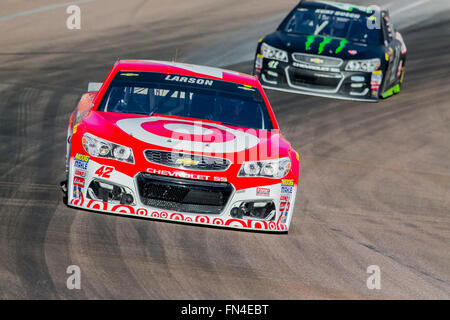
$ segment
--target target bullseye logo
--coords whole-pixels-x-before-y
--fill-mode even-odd
[[[220,124],[199,121],[195,121],[172,119],[161,117],[147,117],[145,118],[134,118],[124,119],[117,121],[117,126],[124,131],[141,141],[163,147],[187,151],[205,152],[212,153],[226,153],[243,151],[251,148],[255,146],[259,143],[259,139],[255,135],[242,131],[229,128]]]
[[[140,125],[144,130],[162,137],[175,140],[195,141],[207,143],[232,141],[237,137],[230,132],[218,128],[201,122],[188,123],[180,121],[176,121],[160,120],[162,121],[150,122],[145,122]]]
[[[194,126],[182,123],[168,123],[163,126],[167,129],[174,132],[181,133],[199,134],[204,135],[209,135],[213,134],[213,130],[207,128],[203,126],[202,127],[198,126]]]

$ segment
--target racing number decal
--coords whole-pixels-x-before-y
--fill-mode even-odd
[[[109,175],[114,171],[114,167],[102,166],[97,170],[94,173],[100,177],[104,178],[108,178],[112,177]]]
[[[277,61],[271,61],[268,63],[268,67],[274,69],[276,69],[278,66],[279,62]]]

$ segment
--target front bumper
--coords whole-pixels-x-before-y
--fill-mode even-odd
[[[295,93],[349,100],[376,102],[379,101],[379,90],[381,83],[382,75],[379,70],[373,73],[367,72],[354,72],[344,71],[342,66],[334,67],[321,67],[309,64],[293,61],[286,63],[264,58],[258,56],[255,61],[255,72],[264,88]]]
[[[134,216],[145,218],[233,228],[261,230],[277,232],[288,232],[293,212],[297,187],[291,173],[285,178],[278,180],[276,184],[267,185],[237,190],[231,183],[217,182],[209,182],[193,179],[177,178],[141,172],[132,177],[115,170],[109,173],[107,179],[98,175],[100,169],[103,165],[91,159],[84,163],[82,168],[72,157],[69,168],[68,191],[68,205],[101,212]],[[98,192],[98,185],[107,186],[112,186],[110,192]],[[259,210],[252,207],[248,211],[248,203],[255,203]],[[241,211],[234,208],[243,208]]]

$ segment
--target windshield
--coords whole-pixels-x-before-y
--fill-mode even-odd
[[[297,8],[286,21],[282,28],[285,32],[308,35],[315,35],[332,37],[346,39],[355,42],[361,42],[367,44],[379,44],[381,37],[381,29],[374,28],[370,29],[374,24],[367,20],[375,19],[375,16],[371,16],[354,12],[343,11],[339,10],[304,8]]]
[[[146,72],[119,72],[112,81],[103,98],[97,110],[99,111],[149,115],[157,114],[186,117],[220,122],[227,125],[256,129],[272,130],[273,126],[269,113],[259,90],[250,86],[217,80],[206,79],[202,78],[169,74]]]

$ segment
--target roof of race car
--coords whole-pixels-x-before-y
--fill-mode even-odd
[[[206,66],[195,65],[191,64],[175,62],[151,60],[119,60],[115,67],[120,71],[131,71],[154,72],[191,76],[198,76],[206,78],[216,79],[255,86],[259,83],[256,77],[246,74],[224,69]]]
[[[355,5],[347,3],[336,2],[332,1],[300,1],[297,7],[307,7],[324,8],[329,9],[333,8],[339,10],[345,11],[362,13],[369,14],[373,14],[374,11],[377,12],[380,10],[377,6],[369,6],[371,7],[365,6]]]

